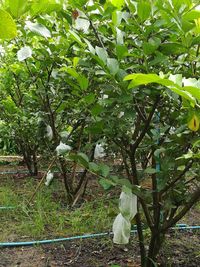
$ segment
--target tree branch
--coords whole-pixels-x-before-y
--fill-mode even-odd
[[[131,146],[132,153],[135,154],[135,152],[141,142],[146,134],[152,119],[155,111],[160,99],[160,95],[159,94],[156,98],[156,99],[152,108],[151,112],[150,112],[143,129],[139,136],[136,140],[134,144],[132,145]]]
[[[166,231],[166,230],[176,224],[190,209],[200,198],[200,186],[192,195],[190,199],[185,205],[182,209],[174,218],[169,221],[166,221],[166,222],[163,226],[161,230],[164,234]]]

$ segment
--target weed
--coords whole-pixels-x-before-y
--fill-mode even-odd
[[[37,239],[71,235],[88,233],[106,231],[111,229],[113,219],[116,215],[118,210],[115,199],[111,200],[104,195],[89,202],[85,202],[78,208],[71,211],[63,201],[65,194],[61,181],[55,180],[50,187],[44,187],[37,193],[33,203],[28,206],[28,201],[38,182],[31,178],[27,178],[17,182],[11,179],[5,180],[0,188],[0,206],[14,206],[17,208],[10,210],[0,210],[1,215],[0,236],[0,241],[20,240],[24,239],[39,238]]]

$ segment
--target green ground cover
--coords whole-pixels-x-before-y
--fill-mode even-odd
[[[0,206],[14,206],[16,209],[4,209],[0,210],[1,215],[0,234],[0,241],[16,241],[34,238],[38,238],[38,239],[88,233],[105,231],[111,229],[114,216],[117,214],[117,197],[111,198],[110,199],[109,194],[102,194],[100,189],[96,187],[95,192],[90,189],[88,190],[86,198],[90,199],[90,201],[85,201],[80,206],[70,210],[66,204],[65,206],[65,192],[63,185],[59,179],[55,179],[50,187],[43,186],[36,195],[36,197],[29,206],[28,201],[38,182],[32,178],[28,178],[17,181],[9,177],[2,179],[0,189]]]

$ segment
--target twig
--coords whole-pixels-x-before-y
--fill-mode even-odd
[[[31,201],[32,203],[32,201],[35,196],[37,192],[41,186],[44,180],[45,179],[48,172],[51,168],[56,160],[56,156],[55,156],[49,165],[47,170],[44,174],[40,181],[31,197],[28,202],[29,205]]]

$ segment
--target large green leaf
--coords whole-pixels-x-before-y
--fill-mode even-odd
[[[99,167],[96,163],[92,162],[90,162],[89,165],[89,170],[92,172],[98,173],[99,169]]]
[[[160,49],[163,54],[167,55],[182,54],[186,52],[187,52],[187,48],[182,45],[183,44],[177,43],[164,43],[160,45],[160,48],[162,49]]]
[[[184,90],[185,89],[181,87],[172,81],[168,79],[165,79],[161,78],[156,74],[147,74],[135,73],[137,74],[132,74],[128,75],[124,78],[125,82],[127,80],[132,80],[128,88],[132,88],[136,87],[140,85],[146,85],[150,83],[154,83],[162,85],[169,88],[172,91],[190,101],[194,104],[196,103],[195,98],[188,92]]]
[[[16,37],[17,33],[16,25],[13,19],[9,13],[3,10],[0,10],[0,38],[3,39],[11,39]]]
[[[69,30],[69,32],[71,36],[77,43],[83,47],[84,47],[84,44],[81,39],[78,35],[78,34],[71,30]]]
[[[118,61],[114,58],[108,58],[107,61],[107,65],[109,70],[112,75],[114,75],[118,72],[119,68],[119,66]]]
[[[138,16],[142,22],[149,18],[151,11],[151,5],[149,1],[139,1],[139,2],[137,6],[137,14]]]
[[[83,6],[89,1],[87,0],[68,0],[70,6],[71,6],[75,8],[83,8]]]
[[[148,74],[134,73],[136,74],[131,74],[126,76],[124,79],[125,81],[130,80],[132,80],[130,88],[132,85],[133,87],[144,84],[153,83],[153,82],[155,83],[161,80],[161,78],[156,74]]]
[[[117,27],[121,24],[122,16],[122,12],[120,11],[114,11],[112,14],[112,21],[115,26],[116,27]]]
[[[194,97],[199,100],[200,100],[200,88],[195,87],[191,86],[187,86],[183,87],[184,90],[188,92]]]
[[[7,98],[1,101],[1,103],[6,111],[11,114],[13,114],[17,113],[17,108],[14,102],[10,96],[7,97]]]
[[[111,4],[119,9],[121,9],[122,5],[123,6],[125,2],[125,0],[110,0],[108,1],[112,3]]]
[[[88,88],[89,82],[87,78],[88,77],[86,77],[83,75],[79,75],[78,79],[77,77],[78,84],[79,82],[80,87],[82,90],[86,90]]]
[[[9,7],[10,11],[14,17],[18,18],[19,17],[24,14],[27,10],[26,8],[28,3],[28,1],[26,0],[9,0]]]
[[[96,46],[95,49],[98,56],[104,63],[105,65],[107,60],[108,55],[106,50],[104,48]]]
[[[128,53],[128,48],[124,45],[116,45],[116,53],[118,58],[121,59],[127,55]]]
[[[31,15],[34,16],[40,14],[48,14],[54,11],[58,11],[63,7],[59,4],[55,2],[57,1],[53,0],[37,0],[39,1],[34,1],[36,2],[32,4],[31,9]]]
[[[99,165],[99,170],[101,174],[103,177],[107,177],[109,174],[110,170],[109,166],[102,163]]]
[[[200,18],[200,11],[196,10],[190,10],[192,11],[188,12],[184,15],[183,15],[182,19],[185,20],[191,21],[192,20]]]
[[[81,152],[77,154],[75,154],[69,155],[69,158],[75,161],[86,168],[88,168],[89,163],[89,159],[88,159],[87,155]]]
[[[111,187],[116,185],[112,180],[104,178],[101,178],[99,181],[100,185],[106,190],[110,189]]]
[[[181,89],[183,88],[178,88],[178,86],[176,87],[170,87],[169,89],[177,94],[190,101],[194,104],[196,103],[195,99],[189,92],[182,90],[185,88]]]

